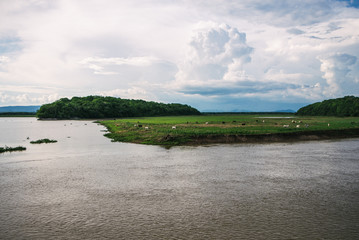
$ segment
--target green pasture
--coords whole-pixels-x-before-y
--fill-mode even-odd
[[[237,114],[221,115],[215,114],[213,115],[185,116],[155,117],[131,118],[100,121],[100,123],[107,127],[109,133],[105,135],[115,141],[149,144],[170,145],[179,145],[188,143],[193,138],[200,136],[211,136],[212,138],[216,136],[235,135],[245,135],[287,133],[306,131],[338,130],[345,129],[359,128],[359,117],[348,117],[344,118],[334,117],[300,117],[286,114],[282,115],[266,115],[262,114],[258,115]]]

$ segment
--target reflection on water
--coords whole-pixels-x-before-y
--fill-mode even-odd
[[[0,146],[27,146],[27,151],[0,154],[0,239],[359,239],[359,188],[358,139],[338,141],[323,141],[288,144],[241,144],[194,147],[178,147],[167,149],[155,146],[115,143],[102,136],[102,127],[88,121],[37,121],[32,118],[0,118]],[[57,139],[58,143],[50,144],[30,145],[29,141],[41,138]]]

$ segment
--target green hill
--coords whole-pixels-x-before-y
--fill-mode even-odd
[[[131,100],[112,97],[92,96],[85,97],[73,97],[72,99],[64,98],[61,99],[49,104],[42,105],[37,112],[37,117],[41,119],[51,118],[58,119],[74,119],[78,118],[81,119],[112,118],[136,117],[155,116],[164,116],[187,115],[197,115],[201,113],[198,110],[187,105],[175,103],[168,104],[153,102],[149,102],[142,100]]]
[[[350,96],[346,96],[346,97],[334,99],[326,100],[308,105],[299,109],[296,114],[302,116],[336,116],[340,117],[359,116],[359,97]]]

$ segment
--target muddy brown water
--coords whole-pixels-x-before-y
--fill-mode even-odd
[[[33,118],[0,118],[0,146],[26,146],[26,151],[0,154],[0,239],[359,239],[359,139],[333,140],[287,143],[257,144],[238,144],[174,147],[168,150],[162,147],[120,143],[114,143],[102,136],[103,127],[89,121],[37,121]],[[43,138],[57,139],[58,143],[33,145],[28,142]]]

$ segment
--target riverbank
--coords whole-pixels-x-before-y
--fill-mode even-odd
[[[297,117],[293,115],[289,116],[287,114],[282,116],[274,115],[246,115],[240,114],[232,115],[209,115],[195,116],[161,117],[124,119],[98,121],[107,128],[109,132],[105,135],[114,141],[156,145],[172,146],[179,145],[196,145],[220,143],[287,142],[292,141],[319,140],[324,139],[359,137],[359,118],[313,117]]]
[[[217,135],[197,136],[192,139],[187,143],[190,145],[199,145],[221,143],[260,143],[283,142],[310,141],[317,140],[339,139],[350,138],[355,138],[359,137],[359,129],[343,129],[341,130],[334,130],[312,131],[303,132],[281,133],[264,134],[244,135]]]

